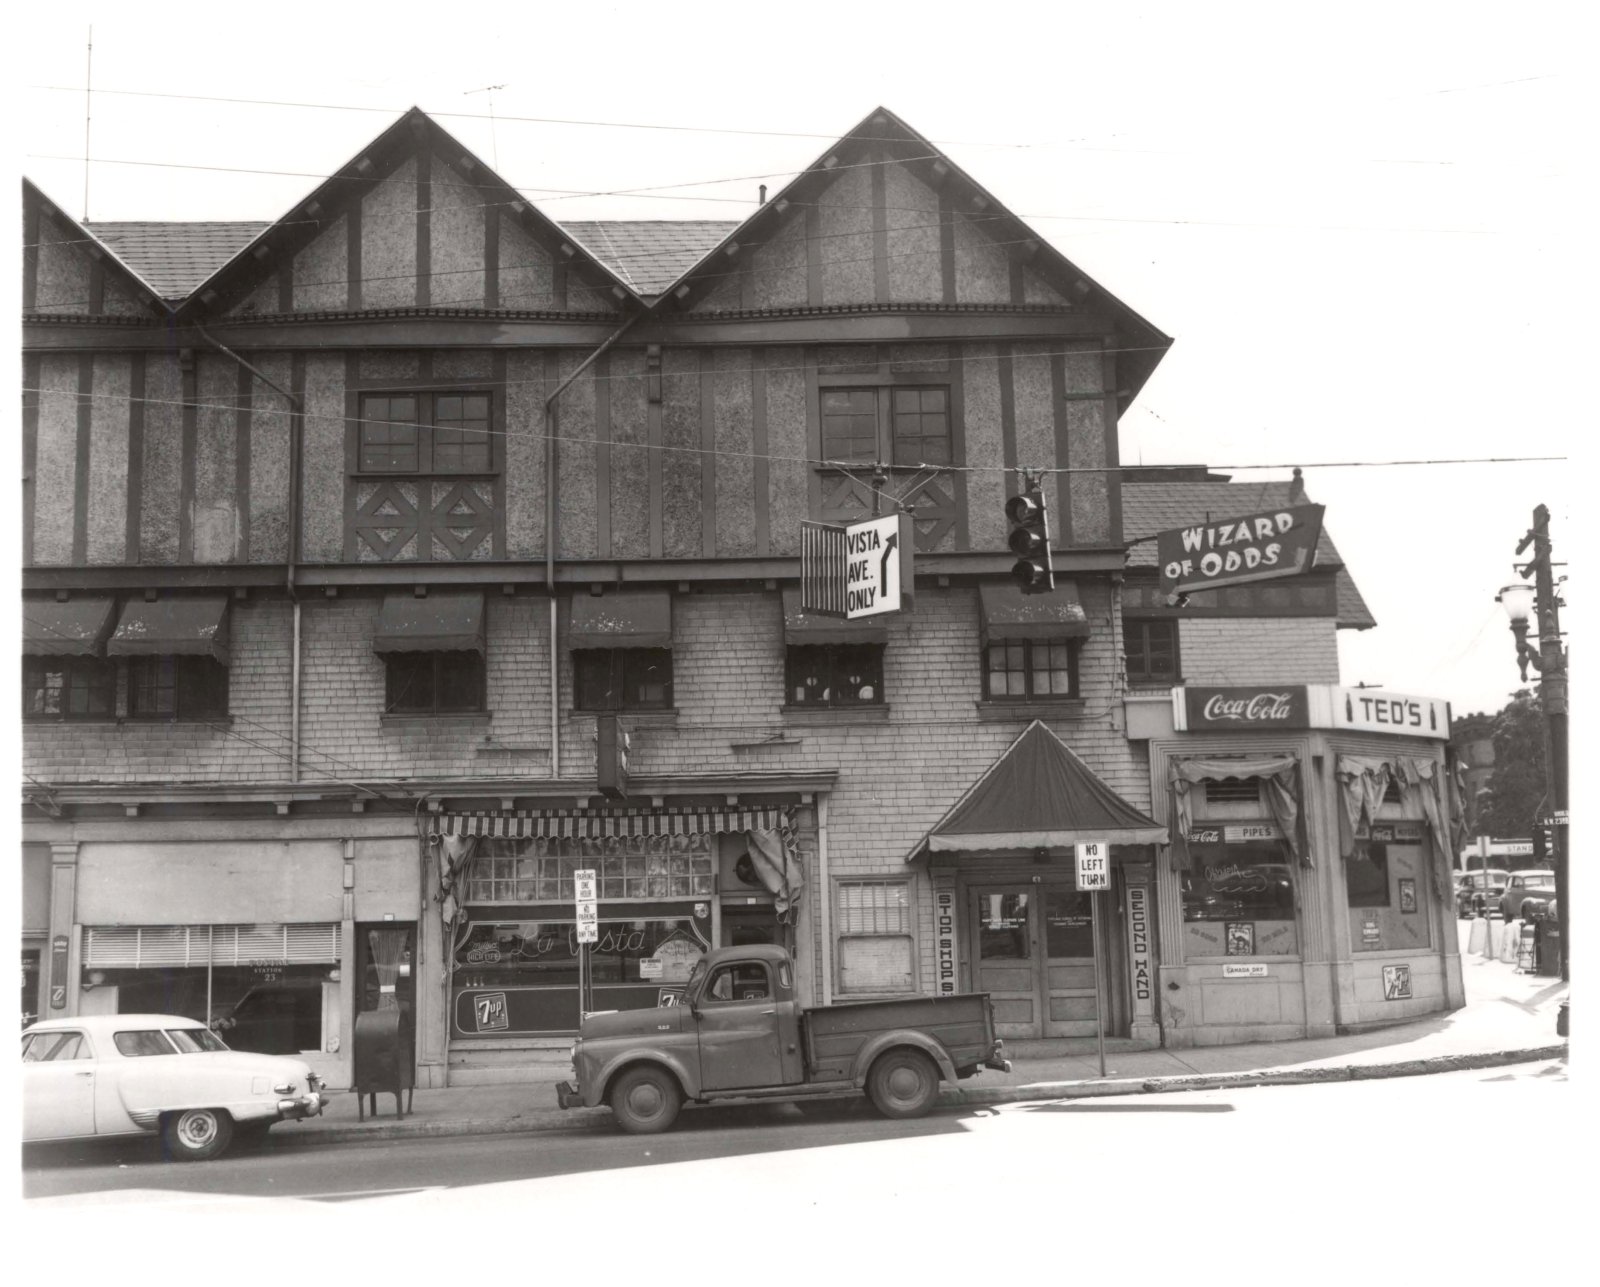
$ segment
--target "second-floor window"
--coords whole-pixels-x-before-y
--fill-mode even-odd
[[[476,713],[485,710],[485,668],[482,654],[472,651],[390,652],[384,656],[386,672],[385,713],[422,715]]]
[[[150,656],[130,658],[129,663],[129,717],[183,721],[225,717],[228,707],[228,669],[213,658],[204,656]]]
[[[1177,683],[1179,678],[1178,622],[1170,619],[1132,620],[1124,621],[1124,640],[1127,677],[1131,683]]]
[[[116,714],[116,668],[114,663],[91,657],[24,656],[23,663],[22,712],[25,719],[52,720],[110,718]]]
[[[673,703],[671,650],[662,648],[577,649],[572,653],[574,668],[574,709],[591,712],[670,709]]]
[[[882,462],[901,467],[950,464],[952,460],[949,390],[947,386],[892,386],[876,387],[824,388],[819,391],[823,459],[858,462]]]
[[[883,644],[829,644],[825,645],[789,645],[786,660],[788,701],[795,706],[833,707],[883,703]]]
[[[992,699],[1009,699],[1074,698],[1078,696],[1077,647],[1067,639],[1019,639],[993,643],[986,646],[984,671],[985,697]]]
[[[361,473],[488,473],[494,468],[491,434],[491,399],[489,393],[421,391],[408,393],[368,394],[361,395],[358,458]]]

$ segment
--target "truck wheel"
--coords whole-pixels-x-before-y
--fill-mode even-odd
[[[220,1155],[227,1147],[233,1136],[233,1122],[230,1114],[218,1109],[190,1109],[170,1114],[163,1120],[162,1135],[169,1157],[182,1161],[204,1161]]]
[[[868,1079],[868,1093],[878,1111],[885,1116],[894,1119],[920,1118],[930,1110],[938,1094],[939,1078],[937,1069],[928,1056],[917,1050],[896,1049],[884,1054],[874,1064]]]
[[[609,1100],[618,1124],[626,1133],[647,1134],[666,1132],[674,1123],[681,1107],[682,1093],[675,1078],[663,1069],[647,1065],[628,1070],[619,1077],[610,1092]]]

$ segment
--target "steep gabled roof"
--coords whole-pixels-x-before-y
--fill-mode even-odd
[[[146,301],[153,315],[163,315],[171,311],[163,293],[140,267],[126,259],[113,244],[103,239],[91,227],[73,218],[56,202],[52,200],[32,181],[23,177],[25,222],[30,209],[67,228],[73,242],[80,243],[88,257],[106,262],[134,297]],[[25,257],[30,254],[36,257],[43,246],[37,244],[29,246],[25,235]],[[49,311],[48,302],[40,305],[41,311]]]
[[[558,223],[543,213],[421,109],[412,107],[277,221],[252,238],[197,287],[179,311],[185,316],[198,312],[222,311],[243,298],[273,271],[273,263],[300,250],[404,160],[427,147],[470,175],[484,207],[500,206],[513,212],[537,236],[565,247],[573,242]],[[584,265],[611,287],[618,298],[644,303],[637,292],[588,248],[573,246],[569,262]]]
[[[188,296],[203,282],[271,225],[258,221],[201,222],[92,222],[85,226],[153,285],[162,297],[175,304]]]
[[[737,253],[742,244],[765,242],[774,236],[791,207],[808,202],[836,177],[835,170],[870,147],[881,147],[936,187],[952,183],[969,209],[978,212],[1011,256],[1024,261],[1053,281],[1064,295],[1082,307],[1101,307],[1115,319],[1126,335],[1118,365],[1125,375],[1118,405],[1125,408],[1152,373],[1173,340],[1102,287],[996,199],[944,153],[888,109],[879,106],[767,202],[729,232],[717,245],[664,292],[656,308],[687,308],[702,296],[723,270],[719,256]]]
[[[927,851],[987,852],[1057,848],[1098,839],[1117,844],[1168,843],[1167,829],[1123,800],[1041,721],[1035,719],[927,833],[910,854],[912,859]]]
[[[1239,483],[1197,468],[1160,471],[1163,476],[1145,482],[1136,470],[1124,470],[1122,486],[1123,532],[1128,548],[1127,567],[1156,569],[1158,562],[1155,535],[1165,530],[1309,502],[1294,480]],[[1324,525],[1318,542],[1315,565],[1319,569],[1335,568],[1338,626],[1363,630],[1377,625]]]
[[[566,231],[642,296],[651,297],[661,294],[741,225],[735,221],[685,220],[593,220],[562,223]]]

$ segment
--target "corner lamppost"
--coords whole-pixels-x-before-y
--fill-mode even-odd
[[[1566,650],[1562,646],[1559,618],[1560,601],[1556,594],[1549,534],[1549,510],[1542,504],[1534,510],[1532,527],[1516,548],[1520,556],[1533,544],[1533,560],[1516,570],[1520,576],[1534,575],[1534,585],[1523,582],[1501,588],[1497,598],[1507,613],[1515,640],[1521,677],[1526,682],[1530,663],[1538,673],[1541,704],[1545,721],[1549,847],[1555,874],[1559,940],[1558,952],[1560,979],[1569,981],[1570,905],[1567,859],[1568,790],[1567,727],[1568,710]],[[1528,643],[1529,622],[1537,614],[1538,648]]]

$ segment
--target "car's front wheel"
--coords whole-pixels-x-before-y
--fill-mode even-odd
[[[670,1129],[677,1117],[682,1103],[682,1092],[675,1077],[660,1067],[646,1065],[627,1070],[617,1079],[609,1097],[617,1122],[626,1133],[647,1134],[660,1133]]]
[[[215,1158],[227,1148],[233,1136],[234,1123],[230,1115],[221,1109],[188,1109],[168,1114],[163,1121],[162,1136],[169,1158],[183,1161],[201,1161]]]

